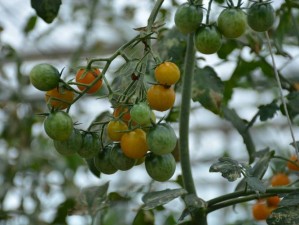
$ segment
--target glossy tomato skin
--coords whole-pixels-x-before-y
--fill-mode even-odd
[[[171,153],[174,149],[176,145],[177,141],[177,138],[175,133],[172,127],[165,123],[160,123],[150,128],[147,134],[147,142],[150,151],[158,155],[161,155]]]
[[[177,83],[180,78],[180,70],[178,66],[174,63],[166,61],[160,64],[156,67],[154,72],[155,78],[158,82],[159,83],[163,85],[167,85],[169,86],[174,84]]]
[[[80,69],[79,69],[76,75],[76,81],[77,83],[81,83],[87,85],[91,84],[99,75],[100,77],[101,72],[99,69],[95,68],[87,69],[82,68]],[[99,79],[87,92],[87,93],[92,94],[96,92],[101,88],[102,84],[102,79]],[[87,88],[83,85],[77,84],[77,86],[79,89],[79,90],[83,91]]]
[[[121,138],[125,132],[126,131],[128,130],[128,127],[126,123],[120,120],[112,120],[108,123],[107,128],[108,137],[113,141],[120,141],[121,139]]]
[[[265,220],[268,218],[271,212],[271,209],[263,202],[259,202],[255,203],[252,207],[252,214],[254,219],[258,221]]]
[[[203,26],[199,28],[196,32],[195,37],[195,46],[198,51],[204,54],[212,54],[217,52],[220,48],[222,44],[222,39],[221,34],[216,27],[212,25],[213,26]]]
[[[95,157],[101,149],[101,145],[100,142],[99,137],[97,134],[88,132],[83,134],[83,142],[80,149],[78,150],[78,154],[83,158],[87,159]]]
[[[94,156],[94,164],[97,169],[101,172],[105,174],[113,174],[118,171],[117,170],[111,163],[110,160],[110,152],[112,148],[112,144],[110,144],[106,146],[105,145],[104,149],[99,152],[95,158]]]
[[[57,87],[53,89],[46,92],[45,95],[45,100],[48,105],[52,108],[56,109],[61,110],[68,108],[71,104],[74,98],[74,92],[64,87]]]
[[[54,140],[54,146],[58,153],[62,154],[60,155],[68,156],[76,154],[80,149],[82,145],[83,141],[82,135],[81,134],[79,130],[75,129],[74,128],[71,135],[67,140],[63,141],[58,141]]]
[[[111,163],[115,168],[119,170],[124,171],[131,169],[135,164],[136,163],[136,159],[133,159],[126,156],[123,152],[121,148],[119,143],[114,143],[109,154],[110,154],[109,157]]]
[[[238,8],[225,8],[220,14],[218,18],[218,28],[224,37],[229,38],[237,38],[244,34],[247,25],[246,16],[242,9]]]
[[[130,110],[131,119],[135,122],[141,125],[150,124],[151,122],[151,115],[152,113],[150,108],[146,102],[140,102],[136,104],[132,106],[132,107]]]
[[[192,33],[193,32],[198,28],[202,21],[203,17],[203,13],[202,8],[198,7],[189,3],[184,3],[178,7],[175,13],[175,15],[174,19],[176,27],[184,34]]]
[[[124,154],[128,157],[130,158],[137,159],[143,158],[146,154],[148,150],[148,148],[146,140],[146,134],[142,129],[138,128],[136,129],[131,131],[124,134],[121,139],[120,144]]]
[[[35,65],[30,72],[29,77],[31,82],[33,86],[39,90],[44,91],[48,91],[58,86],[60,78],[60,74],[58,70],[53,66],[49,64],[45,63]]]
[[[66,112],[62,111],[55,111],[57,112],[50,113],[47,117],[44,122],[44,129],[48,136],[54,140],[63,141],[67,140],[71,135],[73,130],[73,122],[71,118]]]
[[[148,174],[152,179],[156,181],[163,182],[169,180],[173,175],[175,171],[176,167],[176,163],[174,158],[172,154],[171,153],[162,155],[157,155],[153,153],[150,153],[146,156],[145,161],[145,167]]]
[[[171,87],[166,87],[162,85],[157,84],[150,87],[147,92],[147,99],[148,103],[151,108],[151,109],[159,111],[165,111],[169,109],[174,105],[175,99],[175,92],[173,88]]]
[[[247,12],[247,22],[249,26],[253,30],[259,32],[264,32],[270,29],[274,23],[275,19],[275,13],[273,8],[271,4],[266,2],[254,2],[249,8]]]

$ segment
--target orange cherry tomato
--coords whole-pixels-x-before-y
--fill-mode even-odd
[[[59,87],[55,88],[46,92],[45,95],[45,102],[53,108],[61,110],[68,108],[71,104],[74,98],[74,92],[64,87]]]
[[[174,89],[170,87],[166,87],[162,85],[154,85],[150,87],[147,92],[147,100],[150,107],[154,110],[161,111],[165,111],[169,109],[174,105],[175,99],[175,93]]]
[[[273,176],[271,179],[271,185],[274,186],[284,186],[289,184],[290,182],[288,175],[284,173],[278,173],[274,175]]]
[[[180,78],[180,71],[178,67],[175,63],[169,62],[163,62],[156,67],[154,72],[156,80],[161,84],[166,85],[170,85],[168,86],[175,84]]]
[[[279,196],[271,196],[273,197],[268,197],[266,200],[268,206],[271,207],[277,207],[280,201],[280,200]]]
[[[113,120],[109,122],[107,126],[108,137],[113,141],[120,141],[122,136],[123,136],[124,132],[128,130],[128,127],[126,123],[120,120]]]
[[[271,213],[271,209],[263,202],[259,202],[255,203],[252,207],[252,214],[254,219],[258,221],[262,220],[266,220],[270,214]]]
[[[148,147],[146,141],[146,134],[143,130],[138,128],[132,131],[125,133],[121,138],[120,144],[123,152],[126,156],[130,158],[139,159],[144,157],[148,150]]]
[[[291,170],[295,171],[299,171],[299,161],[296,155],[292,155],[289,159],[291,161],[292,161],[297,164],[297,166],[294,164],[288,161],[287,164],[288,169]]]
[[[114,118],[120,119],[126,123],[128,123],[131,118],[130,113],[130,111],[128,107],[126,106],[119,106],[114,109],[113,114]]]
[[[99,69],[95,68],[90,69],[88,70],[84,68],[80,68],[82,69],[79,69],[76,75],[76,82],[78,83],[85,84],[83,85],[82,85],[78,84],[77,85],[78,88],[82,91],[86,90],[86,86],[83,86],[85,85],[89,85],[90,84],[99,76],[100,76],[101,72]],[[97,92],[101,87],[102,85],[102,79],[100,79],[86,92],[90,94]]]

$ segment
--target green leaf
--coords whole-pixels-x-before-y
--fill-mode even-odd
[[[261,180],[256,177],[248,176],[249,177],[244,177],[245,181],[248,185],[251,190],[259,192],[264,193],[266,192],[266,188],[262,182]]]
[[[37,18],[37,16],[33,15],[35,16],[32,16],[28,19],[26,24],[23,30],[24,30],[24,33],[27,34],[33,30],[36,24]]]
[[[31,0],[31,4],[32,8],[34,8],[38,16],[43,19],[46,23],[51,23],[55,19],[58,14],[61,3],[62,4],[61,0]]]
[[[137,213],[132,224],[133,225],[154,225],[155,223],[155,218],[154,213],[150,210],[146,210],[140,209]]]
[[[236,180],[241,177],[242,168],[237,161],[231,159],[227,157],[225,157],[218,159],[219,162],[212,164],[211,168],[210,166],[209,172],[220,172],[224,178],[231,182]]]
[[[295,191],[295,192],[290,193],[283,198],[279,204],[279,207],[292,206],[298,206],[299,204],[299,191]]]
[[[66,218],[68,215],[68,211],[74,207],[75,205],[75,200],[73,199],[67,199],[61,204],[60,204],[57,210],[55,218],[52,224],[65,224],[66,222]]]
[[[177,220],[173,215],[169,215],[166,219],[164,223],[162,224],[165,225],[177,225]]]
[[[272,103],[265,105],[263,105],[259,106],[259,113],[260,119],[261,121],[265,121],[274,117],[275,113],[279,110],[279,106],[278,106],[276,101],[273,101]]]
[[[298,225],[299,223],[299,218],[298,214],[299,210],[299,206],[297,204],[296,206],[282,207],[275,209],[267,219],[266,221],[268,225]]]
[[[218,78],[217,74],[212,67],[207,66],[202,69],[198,68],[195,71],[194,77],[194,81],[192,85],[192,99],[193,101],[201,103],[204,107],[216,114],[220,113],[223,96],[223,94],[224,88],[223,83],[219,77]]]
[[[146,204],[143,207],[144,210],[147,210],[155,208],[155,207],[163,205],[171,201],[176,198],[181,196],[187,193],[188,192],[184,189],[181,188],[177,189],[168,189],[160,191],[152,192],[146,194],[142,197],[142,201]]]
[[[230,54],[231,53],[238,47],[238,43],[237,41],[232,39],[230,39],[226,40],[224,43],[223,42],[221,47],[217,52],[217,54],[219,58],[223,59],[227,59],[227,58]]]
[[[84,198],[87,204],[87,205],[90,209],[96,207],[94,208],[100,209],[106,206],[107,193],[109,185],[109,182],[106,182],[106,183],[100,186],[94,186],[86,188],[83,189],[82,192]]]
[[[94,163],[94,158],[89,158],[91,159],[86,159],[87,164],[90,171],[93,175],[99,178],[100,178],[101,173],[96,167]]]

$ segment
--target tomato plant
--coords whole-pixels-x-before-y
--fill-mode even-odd
[[[75,129],[73,129],[72,133],[68,139],[64,141],[60,141],[54,140],[54,146],[57,151],[58,152],[62,155],[67,156],[72,155],[78,152],[82,146],[83,140],[82,136],[79,130]]]
[[[97,80],[100,75],[101,77],[101,72],[99,69],[95,68],[88,69],[82,68],[77,71],[76,76],[77,87],[82,91],[83,91],[87,88],[86,85],[91,85],[94,81],[96,78]],[[93,84],[91,88],[87,91],[87,93],[92,94],[96,92],[101,88],[102,84],[102,79],[100,79]]]
[[[164,62],[160,64],[156,67],[154,72],[155,78],[158,82],[159,83],[163,85],[169,85],[169,86],[174,84],[177,83],[180,78],[180,70],[178,67],[175,63],[164,61],[166,62]]]
[[[45,95],[45,99],[47,104],[52,108],[62,110],[68,108],[71,104],[75,96],[73,91],[66,88],[62,86],[63,87],[57,87],[53,89],[46,92]]]
[[[146,102],[140,102],[137,104],[133,105],[133,106],[130,110],[131,119],[135,122],[141,125],[150,125],[151,123],[152,116],[152,112],[150,108]]]
[[[153,153],[150,153],[146,156],[145,161],[145,167],[147,172],[152,179],[158,181],[163,182],[169,180],[173,175],[175,171],[176,167],[176,163],[174,158],[172,154],[170,153],[161,155],[157,155]]]
[[[264,2],[258,1],[260,2],[254,2],[249,8],[247,12],[247,20],[248,24],[253,30],[258,32],[262,32],[266,31],[270,29],[274,23],[275,19],[275,15],[274,10],[272,6],[269,2]]]
[[[204,25],[205,26],[201,26],[196,32],[195,37],[195,46],[198,51],[204,54],[212,54],[218,51],[220,48],[222,44],[222,39],[221,34],[218,30],[216,26],[212,25],[208,26]]]
[[[160,155],[170,153],[174,150],[175,147],[177,142],[177,138],[175,133],[173,129],[170,125],[166,124],[162,124],[160,123],[150,128],[147,134],[147,143],[149,147],[150,151],[158,155]]]
[[[148,146],[146,140],[146,134],[142,129],[138,128],[136,129],[131,131],[124,134],[122,137],[120,142],[121,148],[123,152],[126,156],[130,158],[137,159],[144,157],[148,150]]]
[[[48,136],[54,140],[63,141],[67,140],[71,135],[73,130],[73,122],[70,116],[65,112],[61,111],[57,111],[57,112],[50,113],[46,118],[44,122],[44,129]]]
[[[175,99],[175,93],[174,89],[170,87],[166,87],[162,85],[156,84],[158,85],[153,85],[148,89],[147,94],[147,100],[150,107],[154,110],[161,111],[165,111],[169,109],[174,105]]]
[[[108,137],[113,141],[120,141],[122,136],[123,136],[124,132],[128,130],[128,127],[126,123],[120,120],[112,120],[108,123],[107,128]]]
[[[53,66],[50,64],[45,63],[41,63],[34,66],[30,72],[29,77],[31,82],[34,87],[42,91],[48,91],[58,86],[58,85],[60,78],[60,74],[58,70]]]
[[[105,174],[113,174],[118,171],[117,170],[111,163],[110,160],[110,153],[112,149],[113,145],[111,144],[106,146],[105,147],[105,148],[98,153],[94,158],[94,164],[97,169],[101,172]]]
[[[247,25],[246,16],[242,9],[238,8],[226,8],[219,14],[217,22],[218,28],[224,37],[229,38],[237,38],[241,36],[245,31]]]
[[[136,163],[136,159],[130,158],[125,155],[122,150],[119,143],[115,143],[111,149],[109,155],[110,153],[109,158],[110,162],[116,169],[124,171],[131,169],[135,164]]]
[[[95,157],[100,150],[101,150],[101,146],[99,136],[95,133],[85,132],[83,135],[83,142],[80,149],[78,150],[78,154],[83,158],[87,159]]]
[[[194,32],[197,29],[201,23],[203,18],[203,12],[201,7],[188,3],[184,3],[178,7],[175,13],[174,21],[177,27],[182,33],[186,34]]]

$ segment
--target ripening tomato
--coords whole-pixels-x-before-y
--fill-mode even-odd
[[[116,107],[113,112],[114,119],[115,118],[120,119],[126,123],[128,123],[130,121],[131,117],[129,107],[124,105],[119,105],[121,106]]]
[[[266,200],[268,207],[277,207],[280,202],[280,197],[278,196],[271,196],[273,197],[268,197]]]
[[[263,202],[259,202],[255,203],[252,207],[252,214],[254,219],[258,221],[262,220],[266,220],[270,214],[271,212],[270,208]]]
[[[53,66],[44,62],[33,67],[29,75],[30,81],[35,88],[42,91],[47,91],[52,89],[58,86],[60,78],[60,74],[58,70]]]
[[[237,38],[241,36],[245,31],[247,25],[246,16],[242,9],[238,8],[227,8],[222,11],[218,17],[218,28],[224,37],[229,38]]]
[[[62,110],[68,108],[71,104],[74,98],[74,92],[62,86],[63,87],[58,87],[48,91],[45,94],[45,99],[47,104],[53,108],[56,109]]]
[[[288,161],[287,164],[288,169],[291,170],[295,171],[299,171],[299,161],[297,157],[297,155],[293,155],[288,159],[291,161],[297,164],[297,165],[294,164]]]
[[[202,21],[203,17],[203,12],[201,7],[188,3],[184,3],[178,7],[175,13],[174,21],[177,28],[184,34],[192,33],[193,32],[198,28]]]
[[[167,61],[160,64],[156,67],[154,72],[155,78],[159,83],[165,85],[170,85],[168,86],[175,84],[180,78],[180,70],[176,64],[171,62],[167,62]]]
[[[144,157],[148,150],[148,148],[146,140],[146,134],[143,130],[138,128],[138,129],[133,130],[124,134],[122,137],[120,142],[121,148],[123,152],[126,156],[130,158],[137,159]]]
[[[157,84],[150,87],[147,92],[147,100],[150,107],[154,110],[161,111],[165,111],[169,109],[174,105],[175,99],[175,93],[174,89],[170,87],[166,87],[162,85]]]
[[[255,31],[260,32],[264,32],[270,29],[274,23],[275,19],[275,12],[270,2],[254,2],[249,8],[247,12],[247,20],[249,27]]]
[[[222,39],[221,34],[218,30],[214,25],[210,25],[212,26],[202,26],[196,31],[195,38],[195,46],[198,51],[204,54],[211,54],[215,53],[219,50],[222,45]]]
[[[128,130],[128,127],[126,123],[120,120],[112,120],[108,123],[107,128],[108,137],[113,141],[120,141],[122,136],[123,136],[124,132]]]
[[[95,79],[96,79],[100,76],[101,72],[98,68],[86,69],[82,68],[78,70],[76,76],[77,87],[82,91],[83,91],[86,89],[86,85],[89,85],[93,83]],[[93,84],[91,88],[86,92],[90,94],[97,92],[101,87],[102,85],[102,78],[100,78],[97,82]]]
[[[57,112],[50,113],[47,117],[44,122],[44,129],[48,136],[54,140],[63,141],[67,140],[71,135],[73,130],[73,123],[72,119],[66,112],[62,111],[55,111]]]
[[[290,182],[288,175],[284,173],[278,173],[274,175],[273,176],[271,179],[271,184],[273,187],[276,186],[284,186],[289,184]]]

